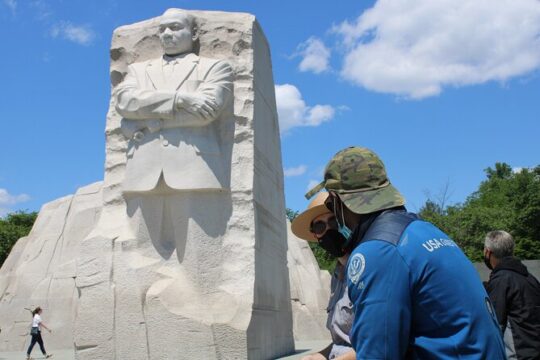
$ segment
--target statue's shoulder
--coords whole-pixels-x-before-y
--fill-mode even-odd
[[[215,69],[231,69],[231,65],[225,60],[221,59],[210,58],[201,56],[199,56],[199,66],[204,69],[208,70]]]
[[[130,69],[136,72],[144,71],[147,67],[159,65],[161,60],[161,56],[157,58],[151,59],[133,63],[128,66]]]

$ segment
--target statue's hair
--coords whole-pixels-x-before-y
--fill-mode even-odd
[[[497,230],[487,233],[485,239],[485,247],[493,252],[493,254],[496,258],[501,259],[509,256],[513,256],[514,248],[514,241],[512,237],[508,232],[501,230]]]
[[[192,33],[196,33],[197,29],[197,24],[194,16],[183,10],[174,8],[170,8],[165,11],[162,15],[163,16],[167,15],[168,16],[182,15],[186,16],[187,19]]]

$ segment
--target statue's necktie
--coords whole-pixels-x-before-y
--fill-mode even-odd
[[[174,63],[173,61],[167,62],[165,61],[163,64],[163,72],[166,83],[167,82],[169,81],[173,73],[174,69]]]

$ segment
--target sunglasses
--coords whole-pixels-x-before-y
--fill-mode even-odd
[[[324,204],[329,211],[333,213],[334,213],[334,203],[333,199],[328,199],[330,200],[326,200]]]
[[[325,233],[328,229],[337,229],[338,226],[335,217],[332,217],[327,220],[329,221],[318,220],[314,222],[311,223],[310,228],[310,232],[314,234],[315,235],[321,235]]]

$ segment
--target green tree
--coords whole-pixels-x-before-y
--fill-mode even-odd
[[[18,211],[20,212],[10,213],[4,218],[0,218],[0,266],[4,263],[16,241],[22,237],[28,235],[37,217],[37,212],[28,212]]]
[[[487,179],[481,182],[477,191],[470,195],[463,204],[443,207],[431,200],[427,201],[419,212],[420,216],[438,226],[457,242],[471,260],[476,261],[482,260],[483,241],[486,233],[492,230],[501,229],[507,231],[513,235],[516,243],[515,255],[523,259],[540,259],[540,166],[530,169],[524,169],[514,172],[508,163],[496,163],[494,167],[485,169]]]
[[[292,222],[299,214],[299,212],[297,211],[295,211],[289,208],[286,208],[286,215],[289,221]]]
[[[327,270],[333,272],[336,265],[337,259],[329,254],[316,243],[314,242],[309,242],[309,245],[314,255],[321,270]]]

